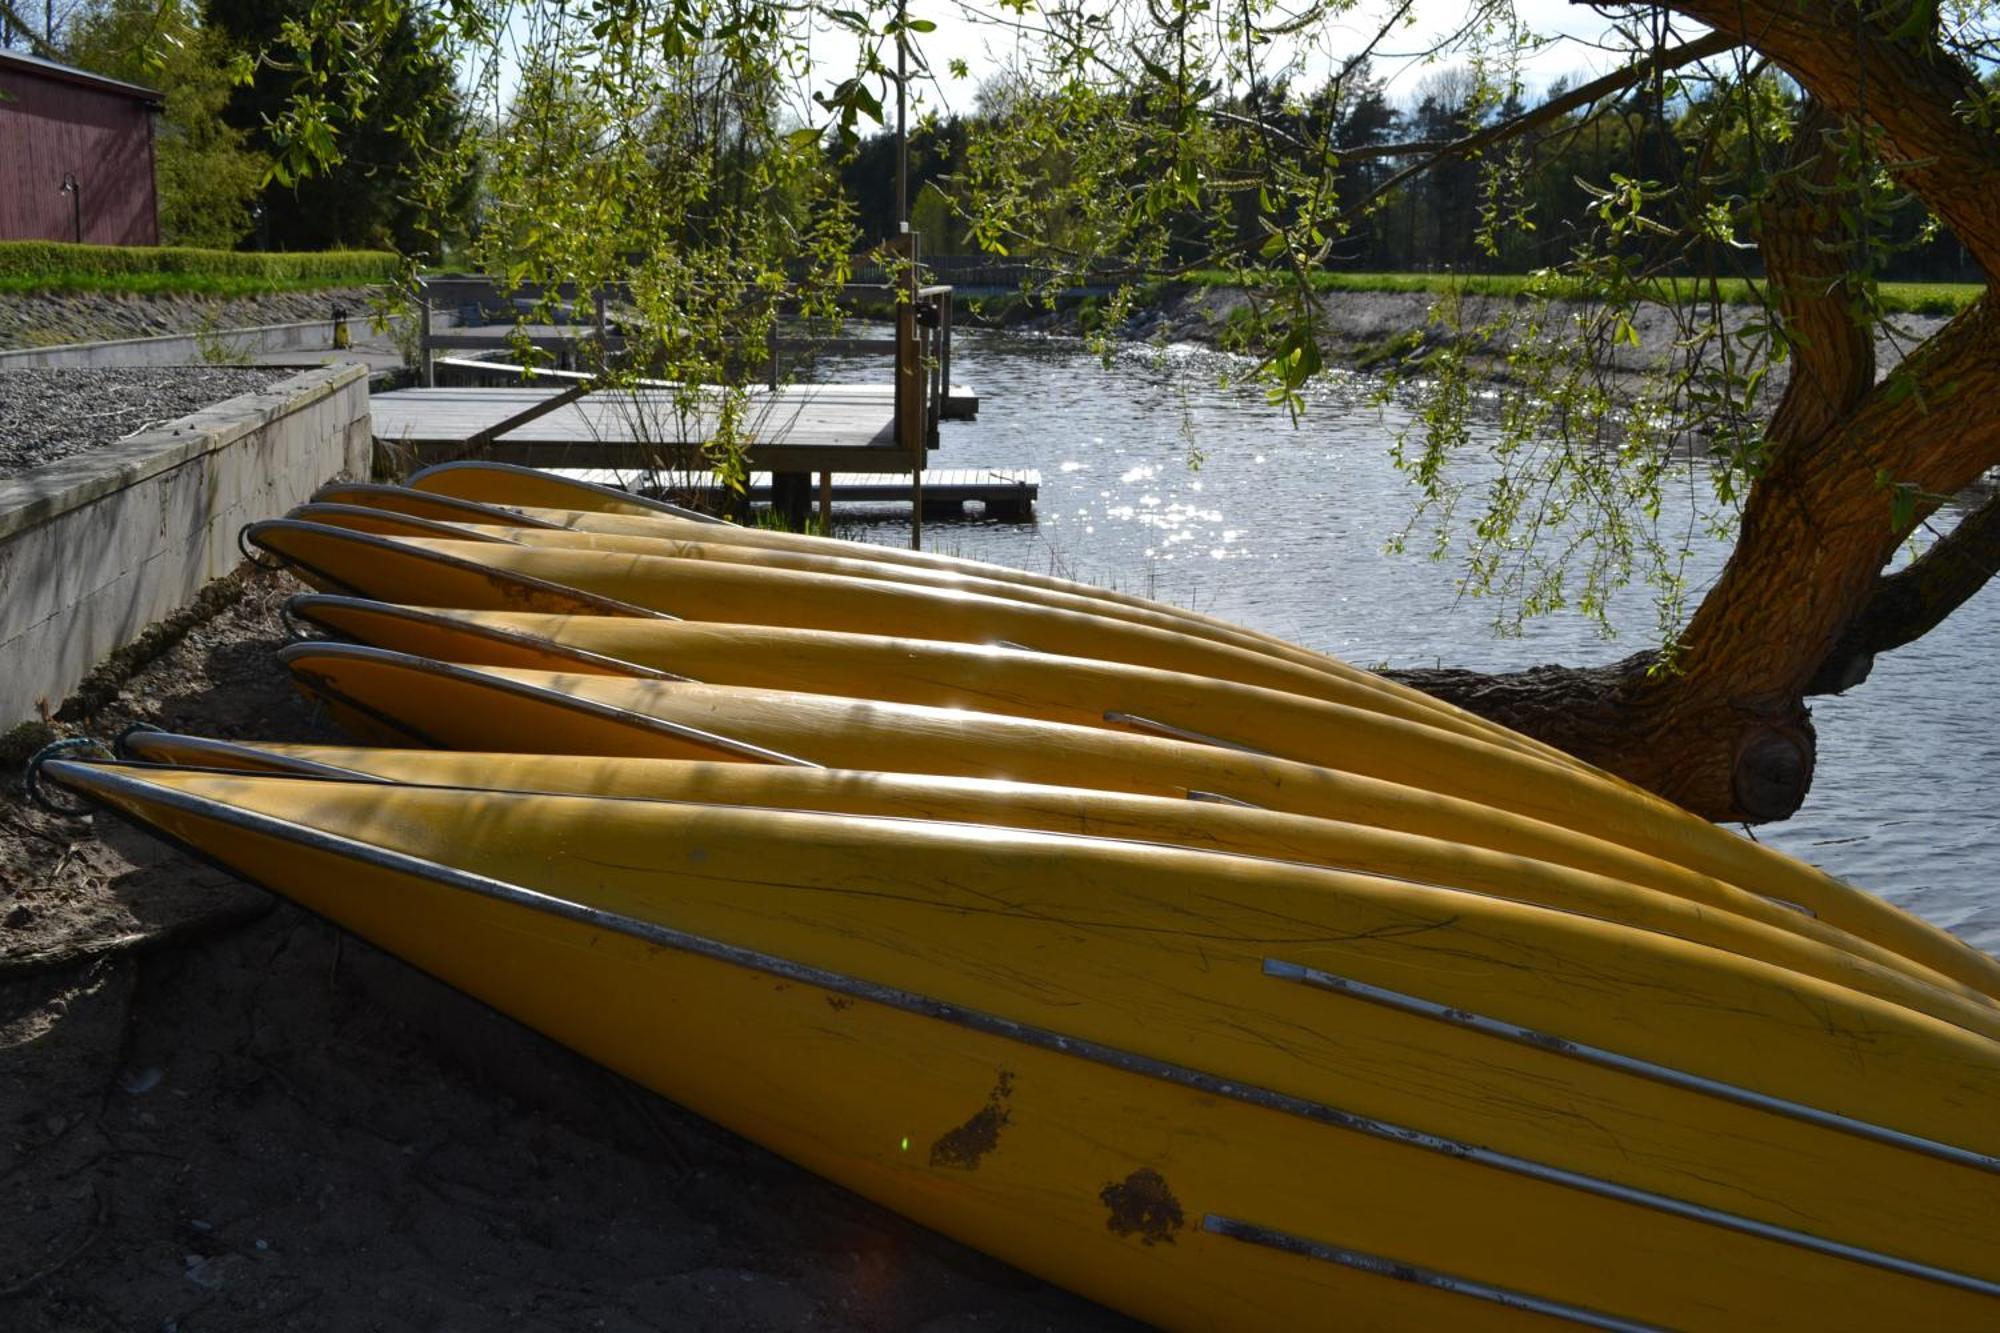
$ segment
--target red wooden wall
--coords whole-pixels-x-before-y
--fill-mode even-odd
[[[72,197],[60,191],[65,172],[73,174],[81,188],[82,238],[87,244],[158,245],[151,106],[141,98],[56,77],[14,63],[0,62],[0,240],[75,240]]]

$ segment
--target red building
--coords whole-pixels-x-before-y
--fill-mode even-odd
[[[154,115],[163,101],[160,93],[15,51],[0,48],[0,240],[78,241],[114,245],[157,245],[159,236],[153,148]]]

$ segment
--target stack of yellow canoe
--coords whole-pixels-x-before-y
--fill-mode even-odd
[[[2000,1327],[2000,964],[1885,903],[1520,736],[1317,653],[1147,600],[976,563],[716,524],[623,494],[517,468],[456,463],[397,487],[340,485],[249,538],[320,591],[293,600],[298,621],[326,633],[282,653],[297,682],[373,749],[135,736],[133,762],[50,761],[43,773],[341,924],[611,1067],[902,1213],[1108,1304],[1170,1327]]]

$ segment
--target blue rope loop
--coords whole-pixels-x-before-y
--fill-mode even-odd
[[[95,737],[81,736],[56,740],[44,746],[29,759],[25,767],[22,780],[23,793],[32,803],[62,817],[75,818],[89,813],[90,805],[82,802],[71,804],[59,801],[41,779],[41,769],[51,759],[93,751],[105,758],[116,758],[113,750]]]
[[[245,561],[261,570],[274,571],[284,568],[282,562],[274,560],[268,562],[260,557],[258,553],[250,548],[246,539],[249,524],[238,528],[236,535],[236,544]]]
[[[112,751],[117,758],[129,760],[133,757],[129,743],[131,737],[141,734],[168,734],[167,729],[145,722],[135,722],[119,732],[112,742]]]
[[[302,620],[292,608],[289,598],[284,602],[279,604],[278,615],[290,643],[323,641],[327,636],[318,631],[318,626],[309,621]]]

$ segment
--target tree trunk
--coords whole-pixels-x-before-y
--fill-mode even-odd
[[[1916,387],[1903,395],[1889,379],[1837,428],[1780,452],[1749,493],[1737,548],[1687,628],[1671,668],[1650,654],[1600,668],[1543,667],[1495,678],[1468,672],[1405,672],[1396,677],[1562,748],[1711,819],[1759,822],[1784,818],[1797,809],[1813,777],[1814,739],[1805,700],[1882,583],[1880,572],[1910,528],[1893,524],[1893,485],[1910,485],[1930,496],[1956,494],[2000,460],[2000,319],[1983,298],[1916,352],[1903,367]]]
[[[1681,637],[1670,665],[1651,653],[1599,668],[1542,667],[1499,677],[1459,671],[1395,672],[1398,678],[1540,738],[1714,820],[1772,821],[1794,813],[1810,785],[1816,749],[1806,697],[1854,683],[1874,653],[1907,641],[1939,620],[1993,572],[2000,512],[1979,515],[1959,538],[1887,580],[1881,569],[1923,515],[2000,463],[2000,323],[1990,291],[1877,384],[1871,334],[1848,315],[1847,255],[1827,138],[1839,125],[1875,127],[1878,151],[1903,164],[1901,179],[1950,225],[1989,275],[2000,274],[2000,136],[1956,112],[1977,91],[1973,73],[1938,49],[1933,31],[1893,34],[1898,15],[1845,4],[1805,5],[1792,0],[1692,0],[1672,8],[1765,53],[1800,81],[1815,99],[1794,142],[1794,168],[1769,195],[1759,221],[1759,243],[1784,327],[1797,351],[1789,384],[1764,436],[1764,469],[1747,494],[1737,547]]]

